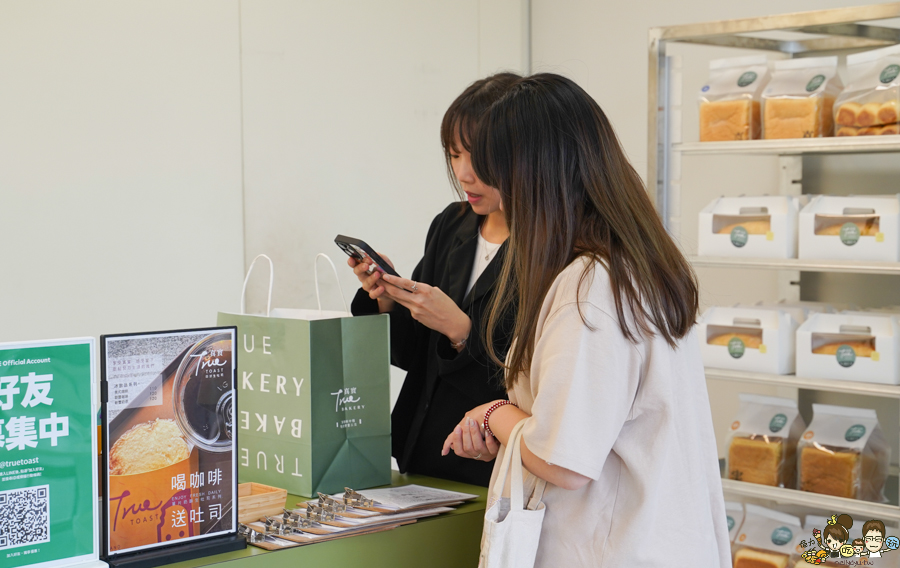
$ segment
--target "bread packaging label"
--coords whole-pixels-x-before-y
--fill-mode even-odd
[[[761,131],[760,110],[760,93],[768,82],[769,76],[768,62],[765,56],[744,57],[714,60],[710,62],[709,80],[701,89],[699,98],[700,104],[700,141],[725,141],[759,139]]]
[[[735,543],[734,568],[755,568],[762,567],[785,568],[790,560],[794,550],[794,543],[796,535],[802,532],[801,523],[797,517],[751,504],[746,504],[745,518]]]
[[[699,332],[701,355],[706,367],[776,374],[789,374],[794,372],[795,333],[798,327],[797,321],[787,312],[776,309],[713,307],[704,312],[699,322]]]
[[[830,379],[887,384],[900,384],[900,371],[898,367],[898,350],[900,339],[900,318],[886,314],[859,315],[850,313],[836,314],[820,314],[812,314],[799,328],[796,335],[796,372],[798,376],[825,379]]]
[[[820,195],[815,197],[799,212],[799,258],[814,260],[846,260],[895,262],[900,261],[900,195],[860,196],[840,196]]]
[[[848,85],[836,100],[834,110],[836,127],[838,136],[897,134],[900,111],[900,46],[895,45],[885,48],[847,56],[847,69],[850,79]]]
[[[806,58],[775,61],[771,80],[763,92],[763,137],[767,139],[811,138],[833,136],[833,108],[835,99],[841,91],[843,86],[837,73],[837,57]]]
[[[705,256],[720,256],[770,258],[797,258],[797,221],[799,210],[807,201],[808,197],[770,196],[754,197],[720,197],[709,204],[699,213],[698,254]]]
[[[728,451],[726,458],[726,477],[733,480],[772,486],[793,488],[795,484],[796,462],[795,455],[797,442],[806,426],[798,412],[796,400],[741,393],[739,397],[740,408],[731,425],[727,443]]]
[[[798,489],[827,495],[881,502],[885,501],[883,491],[890,461],[890,448],[887,443],[874,410],[818,404],[813,404],[813,419],[799,441],[797,453],[799,478]]]
[[[744,519],[744,508],[742,503],[726,501],[725,506],[730,541],[733,543],[738,534]]]

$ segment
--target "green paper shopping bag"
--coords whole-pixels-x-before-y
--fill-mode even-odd
[[[240,314],[218,313],[218,325],[237,325],[238,381],[238,420],[239,482],[251,481],[287,489],[289,493],[313,497],[317,492],[334,493],[349,487],[361,489],[390,483],[390,371],[389,324],[387,315],[352,317],[347,310],[339,312],[318,310],[270,309],[274,271],[270,258],[260,254],[251,264],[244,282]],[[269,292],[266,316],[244,314],[247,282],[256,262],[261,256],[270,262]]]

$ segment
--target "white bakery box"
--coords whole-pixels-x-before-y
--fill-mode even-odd
[[[897,228],[900,223],[900,195],[862,196],[834,196],[820,195],[814,197],[799,213],[799,258],[815,260],[848,260],[893,262],[900,261],[900,233]]]
[[[900,367],[897,362],[900,349],[900,318],[887,314],[851,312],[838,314],[812,314],[796,332],[796,372],[798,376],[886,384],[900,384]]]
[[[774,196],[745,196],[741,197],[720,197],[709,204],[699,213],[698,254],[702,256],[720,256],[766,258],[796,258],[797,248],[797,221],[799,210],[807,202],[808,197]]]
[[[806,301],[798,301],[790,302],[783,300],[777,303],[758,302],[755,304],[737,304],[735,307],[754,309],[781,310],[790,313],[798,323],[798,325],[804,323],[811,313],[836,313],[840,310],[845,309],[850,309],[850,305],[842,306],[837,306],[830,303]]]
[[[700,317],[698,334],[702,359],[706,367],[775,374],[790,374],[794,372],[795,349],[795,337],[799,324],[790,312],[780,309],[711,307]]]

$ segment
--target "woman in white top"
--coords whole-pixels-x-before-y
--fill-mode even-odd
[[[693,271],[663,227],[638,174],[629,163],[607,118],[593,99],[572,81],[557,75],[539,74],[519,80],[489,111],[472,146],[474,171],[486,184],[499,189],[510,230],[509,247],[488,321],[489,334],[508,305],[517,306],[513,345],[504,362],[510,403],[499,400],[471,409],[459,426],[481,425],[505,445],[515,424],[525,419],[521,447],[523,464],[530,473],[549,482],[542,501],[547,505],[535,565],[543,567],[710,567],[731,565],[730,548],[709,403],[694,325],[698,308],[698,289]],[[444,451],[474,458],[471,440],[457,427],[445,441]]]

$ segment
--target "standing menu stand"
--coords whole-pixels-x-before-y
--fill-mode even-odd
[[[104,476],[103,541],[105,559],[114,567],[145,568],[245,548],[246,540],[237,534],[236,433],[234,429],[236,364],[235,327],[101,336],[101,384]]]
[[[55,568],[97,568],[106,566],[99,558],[98,513],[98,476],[96,455],[97,433],[94,422],[96,414],[94,373],[95,367],[95,341],[92,337],[60,340],[0,344],[0,560],[1,566]]]

